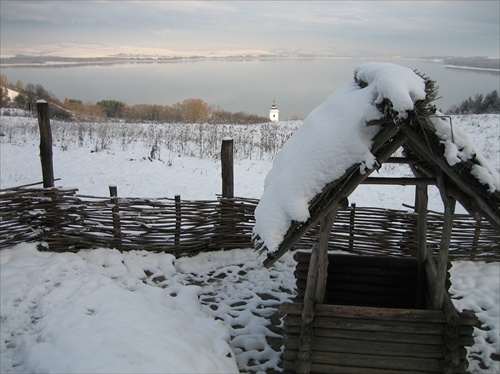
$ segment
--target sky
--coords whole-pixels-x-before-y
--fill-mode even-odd
[[[97,46],[111,50],[124,46],[181,51],[263,50],[286,53],[301,52],[357,57],[384,56],[422,57],[433,56],[499,56],[500,42],[500,4],[499,0],[483,1],[226,1],[18,1],[0,0],[1,48],[2,55],[30,52],[54,53],[77,46]]]

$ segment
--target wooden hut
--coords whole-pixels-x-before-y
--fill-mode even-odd
[[[445,117],[438,119],[435,109],[430,103],[435,99],[436,91],[433,80],[425,79],[427,100],[418,101],[405,119],[398,118],[391,110],[391,103],[386,99],[380,109],[384,114],[384,118],[365,125],[381,124],[381,129],[374,138],[371,149],[379,164],[394,162],[408,164],[415,178],[371,178],[372,169],[360,174],[360,164],[353,165],[342,177],[330,183],[309,202],[310,218],[305,222],[293,222],[278,249],[268,256],[264,263],[268,268],[287,251],[310,229],[320,223],[319,239],[310,252],[296,253],[297,267],[296,272],[298,295],[294,303],[282,304],[281,311],[285,316],[285,334],[283,364],[285,372],[308,373],[457,373],[466,371],[467,364],[465,347],[473,344],[472,331],[477,319],[472,311],[456,312],[448,292],[449,280],[448,253],[456,200],[476,218],[485,217],[495,229],[500,230],[500,193],[479,182],[473,171],[479,163],[476,156],[452,166],[447,162],[444,145],[432,121],[452,121]],[[406,185],[415,185],[418,220],[415,234],[417,258],[341,255],[328,253],[328,239],[337,212],[357,186],[363,183]],[[444,205],[442,235],[438,253],[433,255],[426,244],[427,214],[427,187],[435,184],[439,189]],[[404,157],[394,157],[394,152],[402,147]]]

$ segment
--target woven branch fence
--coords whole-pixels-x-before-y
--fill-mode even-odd
[[[176,255],[193,255],[203,251],[252,247],[251,235],[254,222],[254,210],[259,200],[246,198],[219,198],[215,200],[198,201],[182,200],[178,197],[150,199],[141,198],[98,197],[75,194],[77,190],[66,189],[15,188],[0,191],[0,249],[23,242],[42,242],[49,251],[76,251],[87,248],[104,247],[126,250],[141,250],[167,252]],[[353,205],[339,212],[333,227],[329,245],[330,249],[366,255],[416,256],[417,246],[416,230],[417,214],[405,211],[376,208],[360,208]],[[478,222],[468,215],[456,214],[450,250],[451,259],[500,261],[499,233],[486,221]],[[443,216],[439,213],[430,212],[428,218],[428,244],[435,252],[439,248]],[[310,248],[318,236],[318,227],[314,227],[296,244],[295,249]]]

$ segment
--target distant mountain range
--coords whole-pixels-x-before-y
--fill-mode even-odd
[[[141,48],[130,46],[122,46],[113,48],[96,45],[84,45],[63,43],[59,45],[42,45],[34,49],[12,50],[3,50],[0,59],[0,66],[60,66],[67,65],[76,66],[81,65],[114,64],[130,62],[173,62],[212,59],[237,60],[264,60],[290,58],[332,58],[337,59],[364,58],[359,55],[354,57],[336,55],[331,51],[323,51],[315,53],[301,51],[236,50],[218,51],[176,51],[154,48]],[[500,71],[500,59],[487,57],[461,57],[439,56],[418,57],[382,56],[366,56],[365,58],[378,59],[404,60],[409,59],[429,60],[442,63],[447,66],[452,67],[494,70]]]

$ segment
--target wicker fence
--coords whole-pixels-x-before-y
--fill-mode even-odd
[[[153,199],[137,198],[101,197],[77,195],[75,190],[61,189],[15,188],[0,191],[0,249],[27,241],[39,241],[45,243],[50,251],[77,251],[84,248],[107,247],[123,250],[141,250],[169,252],[178,255],[191,255],[201,251],[251,247],[251,238],[254,221],[254,210],[259,200],[244,198],[220,198],[216,200],[198,201],[164,198]],[[330,248],[360,254],[381,254],[393,256],[416,256],[416,214],[404,211],[351,206],[339,212],[333,228],[330,243]],[[485,221],[477,222],[469,216],[456,214],[449,257],[455,259],[500,260],[499,233]],[[430,212],[428,219],[428,243],[434,250],[438,249],[441,234],[442,214]],[[318,228],[314,228],[297,244],[295,248],[310,248],[318,236]]]

